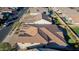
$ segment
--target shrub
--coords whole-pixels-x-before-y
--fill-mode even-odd
[[[11,45],[9,43],[5,42],[6,43],[0,43],[0,51],[10,51],[11,49]]]
[[[61,23],[58,18],[55,18],[55,24],[60,25]]]

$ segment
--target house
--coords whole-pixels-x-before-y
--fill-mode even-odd
[[[12,13],[13,9],[6,7],[0,7],[0,12],[3,12],[1,13],[6,12]]]

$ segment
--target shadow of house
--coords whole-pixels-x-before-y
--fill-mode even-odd
[[[51,51],[49,50],[54,51],[52,50],[57,51],[69,51],[73,49],[69,49],[63,46],[59,46],[59,45],[53,42],[52,42],[48,44],[41,44],[28,47],[27,46],[27,50],[34,49],[36,49],[40,51]]]
[[[59,45],[54,42],[51,42],[45,47],[58,50],[63,51],[71,51],[73,49],[70,49],[67,47]]]
[[[28,33],[23,33],[18,35],[20,36],[18,37],[24,37],[28,36],[31,37],[31,35],[26,34]]]
[[[53,17],[51,17],[51,20],[52,24],[55,24],[55,21]]]

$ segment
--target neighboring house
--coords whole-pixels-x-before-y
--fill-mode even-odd
[[[2,24],[5,20],[6,18],[7,20],[10,15],[14,15],[17,8],[18,7],[14,8],[16,7],[0,7],[0,21]]]
[[[3,13],[7,13],[5,12],[12,13],[18,9],[16,6],[16,8],[14,7],[0,7],[0,12]]]
[[[11,13],[17,9],[18,8],[10,7],[0,7],[0,12],[7,12]]]
[[[3,16],[1,12],[0,13],[0,19],[3,19]]]
[[[8,12],[12,13],[12,9],[5,7],[1,7],[0,10],[0,12]]]

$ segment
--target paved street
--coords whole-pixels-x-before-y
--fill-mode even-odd
[[[10,31],[12,27],[12,25],[9,25],[11,26],[6,27],[1,30],[0,31],[0,42],[7,36]]]
[[[11,31],[13,25],[13,24],[6,27],[4,27],[4,28],[0,30],[0,42],[4,40],[10,31]],[[19,20],[21,16],[25,13],[26,10],[27,12],[27,8],[25,8],[25,9],[19,12],[18,14],[19,18],[16,20]]]

